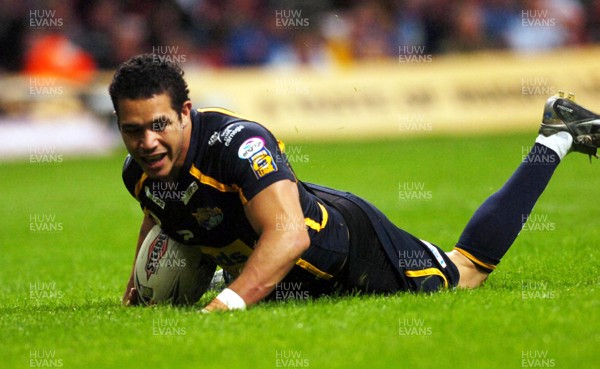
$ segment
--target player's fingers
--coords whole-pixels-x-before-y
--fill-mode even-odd
[[[129,297],[130,305],[138,305],[139,303],[139,295],[136,288],[132,288]]]
[[[126,290],[122,298],[122,305],[124,306],[128,306],[129,304],[129,302],[130,290]]]
[[[134,306],[139,304],[139,296],[136,289],[134,288],[132,288],[130,289],[125,302],[125,306]]]
[[[225,311],[229,310],[228,306],[217,298],[215,298],[203,309],[202,310],[203,313],[207,313],[215,311]]]

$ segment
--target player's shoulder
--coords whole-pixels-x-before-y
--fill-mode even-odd
[[[131,155],[127,155],[124,161],[122,172],[122,178],[125,185],[129,192],[135,197],[135,190],[136,186],[144,177],[144,173],[142,169],[138,164],[132,157]]]
[[[228,109],[223,108],[219,107],[209,107],[205,108],[201,108],[195,109],[195,113],[199,114],[202,117],[203,123],[210,122],[215,122],[213,121],[224,123],[235,121],[254,121],[250,118],[242,115]]]
[[[263,141],[275,140],[273,134],[263,125],[255,120],[243,116],[223,108],[207,108],[205,109],[198,109],[197,112],[203,115],[202,122],[205,128],[209,129],[209,135],[207,143],[209,147],[220,148],[230,148],[237,147],[250,138],[255,137],[260,137]]]

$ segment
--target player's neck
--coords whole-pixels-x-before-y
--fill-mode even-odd
[[[182,145],[182,149],[180,154],[177,160],[174,164],[170,174],[169,175],[167,180],[172,181],[176,181],[178,178],[185,164],[189,149],[191,140],[191,136],[192,126],[191,122],[190,122],[184,126],[183,130],[182,141],[183,139]]]

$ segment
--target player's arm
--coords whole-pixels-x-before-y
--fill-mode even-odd
[[[304,218],[299,199],[297,184],[289,180],[280,180],[268,186],[249,201],[245,206],[245,212],[251,224],[259,235],[259,240],[238,278],[231,283],[229,289],[239,296],[248,306],[256,303],[267,296],[287,274],[310,245],[310,239],[304,222]],[[228,309],[227,305],[218,296],[206,307],[207,311]]]
[[[148,233],[149,233],[156,223],[152,217],[148,213],[143,218],[140,230],[135,253],[132,270],[124,295],[122,299],[122,303],[127,306],[132,305],[137,305],[139,301],[138,302],[138,297],[137,292],[134,287],[134,278],[135,264],[140,248],[144,241]]]

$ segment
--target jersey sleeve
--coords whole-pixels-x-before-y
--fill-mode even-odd
[[[140,201],[137,193],[135,192],[139,182],[140,184],[143,180],[143,173],[142,169],[138,166],[130,155],[128,155],[124,162],[122,173],[122,177],[124,184],[131,196],[135,198],[138,202]],[[143,206],[140,202],[140,205],[143,210]]]
[[[226,166],[231,177],[229,180],[240,188],[242,197],[247,201],[251,200],[258,193],[270,185],[281,180],[290,180],[296,182],[296,178],[279,143],[271,133],[265,127],[253,122],[234,123],[228,127],[229,132],[239,131],[230,140],[224,151]]]

